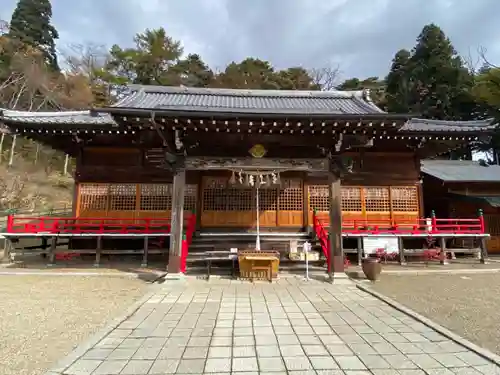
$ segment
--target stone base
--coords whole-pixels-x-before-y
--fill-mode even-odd
[[[344,260],[344,256],[340,255],[334,255],[333,258],[333,272],[336,273],[343,273],[345,274]]]
[[[168,272],[164,277],[164,280],[183,280],[185,279],[185,275],[184,274],[179,272],[180,273],[172,273]]]
[[[169,261],[167,267],[167,273],[170,274],[176,274],[180,273],[180,256],[176,255],[169,254]]]
[[[330,281],[331,283],[339,285],[340,283],[341,285],[348,284],[352,284],[353,282],[345,272],[334,272],[332,275],[332,279],[330,279]]]

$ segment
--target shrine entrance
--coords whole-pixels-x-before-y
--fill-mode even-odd
[[[212,177],[206,176],[202,178],[201,226],[206,228],[227,227],[233,227],[255,229],[257,225],[257,204],[259,225],[262,229],[281,227],[296,228],[304,226],[304,181],[300,178],[282,178],[275,184],[266,183],[258,186],[250,186],[245,183],[231,183],[231,177]]]

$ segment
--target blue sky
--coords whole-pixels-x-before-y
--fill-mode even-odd
[[[300,65],[308,68],[338,65],[344,77],[364,77],[385,75],[395,52],[401,48],[411,48],[422,26],[433,21],[443,28],[461,54],[467,57],[472,52],[474,63],[477,47],[487,47],[489,60],[500,63],[500,24],[497,19],[500,12],[500,0],[336,0],[114,0],[53,0],[54,23],[60,33],[58,48],[63,49],[72,44],[90,43],[109,46],[115,43],[125,46],[131,44],[134,34],[148,28],[164,27],[172,37],[182,41],[186,52],[198,52],[212,68],[222,68],[230,61],[252,56],[269,60],[278,68]],[[0,0],[0,19],[9,20],[17,0]]]

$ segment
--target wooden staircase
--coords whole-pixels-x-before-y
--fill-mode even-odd
[[[209,251],[228,251],[232,248],[236,248],[240,250],[246,249],[250,250],[255,249],[256,241],[256,233],[230,231],[226,232],[199,232],[194,235],[188,252],[186,273],[189,275],[206,275],[207,271],[205,257],[205,253]],[[289,260],[289,252],[291,244],[297,242],[297,249],[301,251],[303,243],[307,240],[312,243],[312,251],[316,251],[320,252],[320,260],[308,262],[311,271],[324,271],[327,269],[322,265],[325,263],[320,246],[311,240],[311,234],[304,232],[267,232],[261,233],[260,240],[262,250],[272,250],[280,252],[280,272],[297,274],[301,275],[305,273],[305,261]],[[231,275],[231,261],[225,261],[219,262],[213,261],[210,272],[214,275]]]

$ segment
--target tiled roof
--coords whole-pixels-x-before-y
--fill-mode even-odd
[[[196,88],[135,85],[129,85],[130,94],[114,105],[112,108],[191,111],[266,114],[311,114],[322,115],[381,114],[385,113],[370,100],[368,91],[364,90],[358,91],[312,91],[290,90],[253,90]]]
[[[91,111],[76,111],[44,112],[14,111],[15,110],[0,110],[0,120],[11,123],[37,124],[52,125],[64,124],[87,125],[117,125],[111,116],[111,115],[103,113],[91,113]]]
[[[490,119],[471,121],[455,121],[433,120],[428,119],[412,118],[401,128],[401,131],[410,132],[420,132],[424,131],[443,132],[469,132],[481,130],[493,130],[498,126],[494,123],[494,119]]]
[[[426,174],[430,175],[445,182],[500,182],[500,166],[496,165],[482,166],[479,162],[473,161],[447,160],[423,160],[421,164],[421,171]]]

